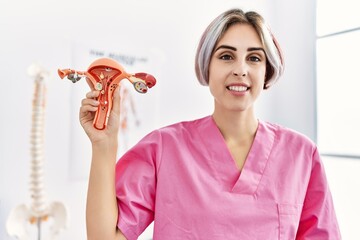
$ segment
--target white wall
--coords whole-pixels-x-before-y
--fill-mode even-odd
[[[315,11],[313,0],[309,0],[293,2],[257,0],[228,1],[204,0],[168,1],[164,0],[110,1],[95,2],[66,0],[61,2],[40,0],[24,1],[10,1],[0,0],[0,69],[3,74],[0,80],[2,91],[0,126],[0,239],[11,239],[7,236],[4,225],[10,210],[21,203],[29,203],[28,184],[30,153],[31,104],[33,91],[33,80],[26,75],[26,68],[35,61],[39,62],[51,71],[53,75],[48,84],[48,97],[46,125],[46,188],[50,200],[61,200],[67,205],[70,216],[69,228],[58,239],[85,239],[85,201],[87,184],[86,180],[74,180],[69,177],[71,147],[81,148],[82,144],[71,142],[70,126],[78,126],[77,117],[71,114],[71,109],[80,105],[71,101],[71,93],[70,86],[57,78],[56,69],[70,64],[72,42],[79,41],[88,44],[111,46],[130,44],[144,48],[157,48],[163,55],[163,68],[158,79],[158,84],[160,103],[158,120],[154,128],[185,119],[191,119],[209,114],[212,110],[212,100],[207,88],[201,86],[196,82],[193,69],[193,61],[197,42],[205,26],[220,12],[234,6],[243,7],[247,10],[254,9],[262,13],[269,21],[284,50],[286,63],[286,72],[279,84],[265,94],[258,105],[258,111],[261,118],[282,124],[296,129],[315,139],[315,61],[314,57]],[[342,213],[351,213],[345,199],[337,195],[353,195],[351,189],[340,188],[340,185],[354,184],[353,179],[346,178],[347,170],[359,163],[354,161],[341,165],[341,172],[330,171],[340,162],[336,161],[329,168],[329,179],[338,183],[333,186],[337,208],[342,211],[339,215],[343,225],[356,220],[356,214],[346,216]],[[348,225],[344,230],[355,234]]]

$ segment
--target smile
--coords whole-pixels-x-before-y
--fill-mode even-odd
[[[227,89],[231,91],[242,92],[244,92],[248,90],[249,88],[245,86],[228,86]]]

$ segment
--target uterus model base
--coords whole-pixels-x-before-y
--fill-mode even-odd
[[[46,200],[46,193],[44,187],[44,131],[45,109],[45,98],[46,86],[45,81],[48,77],[48,73],[38,65],[34,64],[28,68],[28,73],[35,81],[35,86],[32,111],[31,144],[30,180],[30,193],[31,205],[22,204],[16,207],[11,211],[6,223],[6,228],[9,235],[20,240],[28,240],[36,239],[31,235],[35,233],[31,229],[36,226],[37,230],[37,240],[41,240],[42,230],[48,230],[45,236],[44,240],[54,240],[60,231],[66,228],[67,222],[67,214],[66,209],[63,203],[56,201],[48,203]],[[49,225],[50,229],[42,229],[45,223]]]
[[[127,73],[123,67],[119,63],[112,59],[108,58],[101,58],[96,60],[88,67],[87,71],[78,71],[70,69],[59,69],[58,74],[62,80],[65,76],[74,83],[85,77],[91,81],[93,89],[100,91],[100,95],[97,99],[100,103],[96,112],[93,125],[96,129],[101,130],[105,129],[106,127],[109,115],[112,108],[113,96],[115,90],[118,86],[121,80],[126,79],[132,83],[136,91],[140,93],[145,93],[156,84],[156,79],[151,75],[143,72],[132,74]]]

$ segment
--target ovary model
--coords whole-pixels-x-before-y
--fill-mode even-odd
[[[48,73],[38,65],[34,64],[28,68],[28,73],[35,81],[35,86],[33,102],[32,117],[31,142],[30,184],[30,192],[31,202],[30,206],[23,204],[19,205],[11,211],[6,223],[6,228],[9,235],[20,240],[25,240],[36,239],[31,235],[35,231],[31,231],[31,227],[37,227],[37,239],[41,240],[41,231],[42,223],[48,222],[50,229],[42,229],[47,231],[44,240],[54,240],[60,231],[66,227],[67,221],[67,213],[64,204],[60,202],[53,202],[47,203],[44,187],[44,171],[43,167],[44,163],[44,139],[45,95],[45,80],[48,76]]]
[[[96,112],[93,125],[96,129],[102,130],[106,128],[108,118],[111,110],[114,91],[118,86],[120,81],[127,78],[133,85],[136,91],[140,93],[145,93],[152,87],[156,84],[156,79],[152,75],[145,73],[139,73],[131,74],[127,73],[121,65],[113,59],[107,58],[101,58],[94,61],[85,72],[68,69],[59,69],[58,73],[62,80],[65,76],[74,83],[78,81],[83,77],[88,78],[91,82],[94,89],[100,91],[100,95],[97,99],[100,103]]]

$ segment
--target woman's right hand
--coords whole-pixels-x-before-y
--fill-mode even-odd
[[[86,210],[86,217],[87,235],[88,239],[118,239],[126,240],[125,236],[117,228],[118,211],[117,200],[115,191],[115,169],[117,149],[117,140],[119,127],[120,107],[120,92],[118,88],[114,91],[113,102],[106,128],[102,130],[98,130],[93,126],[93,122],[99,103],[97,99],[100,93],[94,89],[91,82],[87,79],[91,91],[86,94],[86,98],[82,100],[79,115],[80,123],[88,136],[92,144],[92,156],[88,188]]]
[[[86,98],[82,99],[79,115],[80,122],[84,130],[88,136],[92,144],[102,143],[117,142],[117,138],[118,134],[120,117],[120,95],[118,87],[114,92],[112,109],[111,109],[107,125],[105,129],[101,130],[96,129],[93,125],[93,121],[97,110],[100,103],[96,100],[101,92],[95,90],[91,82],[87,79],[88,84],[92,90],[86,94]]]

